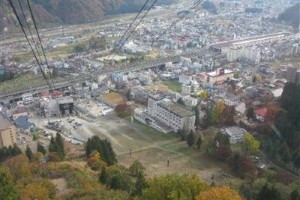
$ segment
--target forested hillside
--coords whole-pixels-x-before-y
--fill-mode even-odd
[[[132,12],[138,12],[142,6],[146,2],[143,0],[76,0],[31,0],[32,5],[34,13],[39,22],[41,26],[50,26],[64,24],[76,24],[94,22],[99,21],[103,16],[108,15]],[[8,0],[0,0],[0,34],[2,33],[5,27],[15,27],[17,23],[9,4]],[[176,1],[168,0],[158,0],[157,5],[168,4],[173,3]],[[20,11],[20,7],[17,2],[19,1],[13,1],[18,11]],[[26,9],[27,7],[26,0],[21,0],[22,5]],[[149,5],[153,2],[150,0]]]

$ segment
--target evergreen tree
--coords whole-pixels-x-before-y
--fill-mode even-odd
[[[183,130],[178,130],[177,133],[178,136],[180,136],[182,142],[183,141],[185,140],[185,132],[184,134]]]
[[[58,132],[55,139],[56,143],[56,149],[57,147],[56,151],[60,158],[63,159],[64,159],[65,155],[64,146],[64,141],[62,137]]]
[[[62,138],[60,134],[58,132],[56,138],[51,137],[49,148],[49,152],[53,152],[57,154],[58,155],[60,159],[64,159],[65,158],[64,143]]]
[[[33,158],[33,154],[29,146],[27,144],[26,151],[26,155],[31,162]]]
[[[46,154],[46,150],[45,150],[44,146],[42,146],[39,142],[37,145],[37,152],[39,152],[43,154],[44,156]]]
[[[143,195],[142,194],[143,189],[147,188],[147,184],[144,176],[142,173],[139,173],[139,174],[136,181],[135,186],[135,190],[134,195],[139,196]]]
[[[12,149],[12,154],[11,152],[12,156],[15,156],[21,154],[22,152],[17,145],[14,145]]]
[[[49,147],[49,152],[56,152],[57,146],[56,148],[56,143],[53,137],[51,137]]]
[[[298,170],[299,170],[300,166],[300,155],[299,154],[295,154],[293,160],[293,164],[295,169]]]
[[[268,187],[268,184],[265,184],[263,188],[260,191],[257,196],[256,200],[281,200],[281,196],[278,190],[273,187],[271,188]]]
[[[252,108],[251,106],[250,108],[248,108],[246,112],[247,119],[249,122],[250,119],[254,119],[255,115],[253,106]]]
[[[198,107],[195,107],[195,126],[198,127],[201,125],[200,120],[200,115],[199,117],[200,113]]]
[[[86,157],[89,157],[92,152],[92,148],[91,139],[89,138],[87,142],[86,146],[85,150],[86,148]]]
[[[182,98],[180,97],[177,101],[178,104],[185,106],[185,104]]]
[[[202,144],[202,138],[200,134],[199,136],[196,143],[197,144],[197,148],[200,149]]]
[[[300,193],[297,189],[293,191],[292,192],[290,196],[290,200],[300,200]]]
[[[87,156],[91,154],[91,152],[96,151],[98,151],[101,155],[102,160],[106,162],[108,165],[112,165],[116,163],[117,163],[116,155],[115,154],[112,147],[111,143],[107,140],[101,140],[98,136],[94,136],[89,140],[88,140],[86,148],[86,154]]]
[[[108,176],[107,172],[106,171],[106,167],[103,167],[103,168],[100,175],[99,180],[102,184],[107,184]]]
[[[195,137],[193,132],[192,129],[187,137],[187,143],[189,147],[192,147],[195,142]]]

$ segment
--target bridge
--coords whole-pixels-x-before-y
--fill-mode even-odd
[[[201,55],[209,50],[206,49],[205,49],[187,52],[182,54],[165,58],[159,58],[154,60],[142,62],[133,63],[129,65],[118,65],[111,68],[106,68],[94,74],[84,75],[84,74],[74,78],[68,77],[70,80],[63,81],[54,83],[52,90],[64,90],[71,86],[79,83],[83,83],[88,80],[100,74],[110,74],[114,72],[127,73],[131,71],[138,71],[148,69],[162,65],[168,62],[179,62],[181,57],[193,57]],[[32,93],[34,97],[38,96],[41,93],[45,91],[49,91],[50,89],[48,85],[44,85],[38,87],[26,89],[9,93],[0,94],[0,101],[8,102],[9,101],[21,100],[23,94],[28,93]]]

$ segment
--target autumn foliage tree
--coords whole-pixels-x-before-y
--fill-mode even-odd
[[[180,199],[195,200],[198,195],[202,192],[207,190],[208,186],[203,182],[196,176],[192,175],[185,175],[172,174],[163,176],[159,177],[156,177],[148,181],[148,187],[143,192],[142,199],[146,200],[161,199],[171,200],[174,199]]]
[[[227,187],[213,187],[207,191],[200,193],[200,194],[197,198],[197,200],[242,200],[242,198],[237,191],[234,190]]]
[[[15,200],[19,199],[19,195],[16,187],[15,186],[15,182],[14,184],[13,178],[9,170],[6,168],[2,166],[0,166],[0,199],[7,200]]]
[[[131,115],[132,114],[132,110],[130,106],[125,103],[121,103],[123,104],[120,104],[115,107],[115,111],[119,117],[126,117]]]
[[[260,146],[260,142],[256,139],[249,133],[245,133],[247,134],[244,134],[244,141],[242,145],[243,150],[246,155],[252,154],[256,154],[259,150]]]

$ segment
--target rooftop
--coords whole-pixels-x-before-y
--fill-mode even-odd
[[[267,108],[262,108],[255,110],[255,114],[259,115],[260,116],[265,117],[267,113]]]
[[[232,137],[236,137],[237,136],[242,135],[247,132],[246,131],[246,130],[242,128],[235,126],[231,127],[229,127],[225,129],[227,134]]]
[[[0,130],[4,130],[10,127],[11,125],[10,121],[1,114],[0,115]]]
[[[233,71],[225,69],[224,72],[224,74],[220,74],[219,71],[215,71],[207,73],[208,76],[212,76],[213,77],[217,76],[221,76],[225,74],[229,74],[234,72]]]
[[[187,117],[193,115],[194,113],[186,108],[178,104],[171,101],[163,101],[158,104],[158,105],[165,108],[165,109],[169,110],[174,113],[180,116],[181,117]]]

